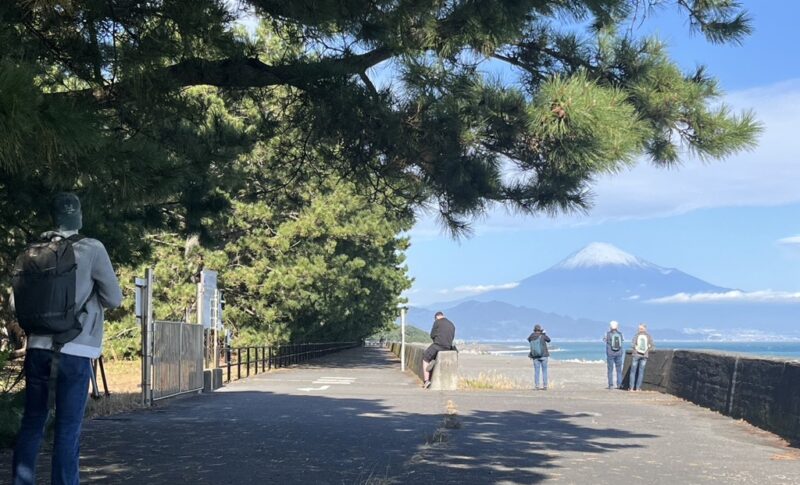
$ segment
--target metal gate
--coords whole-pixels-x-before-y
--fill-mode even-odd
[[[153,317],[152,293],[154,280],[152,269],[147,268],[145,278],[136,278],[136,315],[140,320],[142,327],[142,400],[145,405],[151,405],[154,401],[185,393],[201,391],[204,386],[204,361],[203,348],[204,330],[202,325],[183,322],[157,321]]]
[[[153,401],[174,396],[185,393],[202,390],[203,384],[204,357],[203,352],[203,326],[184,322],[154,321],[153,326],[152,394]]]

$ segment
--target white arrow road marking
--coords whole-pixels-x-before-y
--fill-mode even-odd
[[[326,390],[331,386],[325,385],[318,388],[307,387],[305,388],[298,388],[298,390],[307,392],[314,391],[321,391]]]

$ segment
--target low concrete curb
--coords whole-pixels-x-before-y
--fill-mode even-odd
[[[204,385],[203,392],[212,392],[217,389],[223,387],[223,374],[221,368],[217,368],[213,369],[208,369],[204,371]]]
[[[454,351],[440,351],[437,356],[436,363],[431,376],[431,390],[455,390],[458,386],[458,352]],[[417,343],[411,344],[407,343],[405,355],[406,367],[423,380],[422,358],[427,345]],[[390,343],[389,346],[390,351],[399,357],[401,352],[401,343]]]

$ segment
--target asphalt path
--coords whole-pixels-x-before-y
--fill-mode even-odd
[[[651,484],[706,483],[800,484],[800,450],[789,448],[771,434],[666,395],[596,389],[492,391],[425,391],[412,373],[401,373],[397,359],[382,348],[352,349],[301,365],[233,382],[217,392],[165,401],[154,408],[91,420],[84,423],[81,466],[83,483],[213,484],[398,484],[407,483],[516,484],[539,483],[616,484],[629,480]],[[44,453],[39,468],[40,480],[48,476],[49,458]],[[6,451],[0,469],[7,476],[10,457]]]

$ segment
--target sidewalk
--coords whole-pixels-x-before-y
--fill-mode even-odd
[[[643,480],[650,484],[699,483],[800,483],[800,450],[783,448],[773,436],[666,395],[607,391],[485,391],[424,392],[410,373],[402,374],[395,358],[383,349],[353,349],[299,366],[235,382],[215,393],[176,400],[152,409],[88,421],[84,427],[82,455],[82,483],[267,483],[284,484],[499,483],[618,483],[627,479]],[[49,477],[49,459],[42,455],[39,479]],[[458,410],[445,427],[444,413],[449,401]],[[0,472],[8,476],[10,453],[3,453]]]

